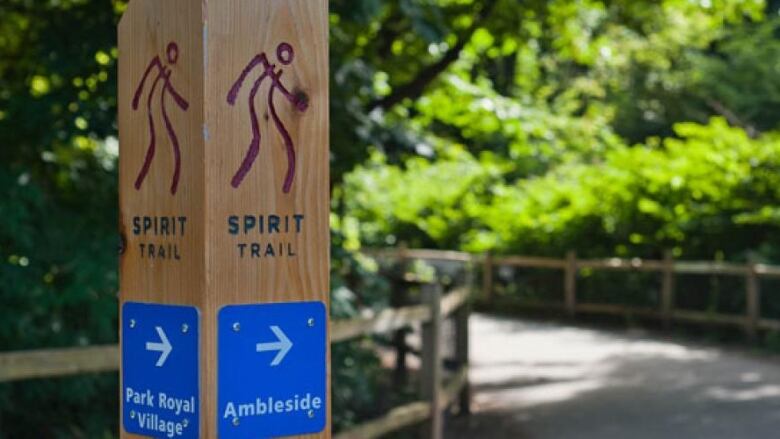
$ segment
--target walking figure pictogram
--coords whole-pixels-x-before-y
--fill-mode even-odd
[[[281,78],[284,72],[282,68],[277,69],[275,64],[271,64],[266,54],[262,53],[255,56],[244,69],[227,96],[228,105],[234,106],[243,85],[249,74],[258,67],[262,68],[262,73],[255,81],[249,95],[248,103],[251,120],[253,136],[244,160],[232,179],[231,185],[235,188],[239,188],[244,179],[250,171],[259,154],[261,138],[260,126],[255,103],[255,99],[261,85],[266,78],[270,78],[271,84],[267,99],[267,104],[275,126],[284,140],[288,162],[288,167],[283,187],[283,193],[290,193],[294,181],[296,169],[296,155],[295,146],[291,136],[278,114],[275,106],[274,97],[275,91],[279,91],[301,112],[305,112],[308,108],[308,103],[305,98],[294,95],[281,83]],[[290,44],[282,42],[277,48],[277,59],[282,65],[287,66],[291,64],[294,58],[294,49]]]
[[[155,76],[148,97],[146,107],[150,136],[150,141],[144,162],[135,182],[136,191],[140,189],[149,171],[156,152],[156,129],[152,109],[152,104],[158,84],[163,80],[163,88],[160,94],[160,103],[163,120],[169,139],[171,140],[174,158],[174,173],[170,192],[175,195],[178,189],[181,170],[181,151],[177,135],[168,115],[166,105],[166,97],[169,93],[173,98],[175,103],[184,111],[188,110],[189,104],[176,90],[171,82],[172,66],[177,63],[179,55],[178,45],[174,42],[170,42],[167,47],[166,54],[168,65],[164,65],[159,55],[155,57],[148,66],[135,93],[132,103],[132,107],[134,111],[138,110],[140,98],[143,93],[147,80],[154,70]]]

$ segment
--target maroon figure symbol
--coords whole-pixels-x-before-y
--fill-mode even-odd
[[[259,154],[261,138],[260,126],[255,105],[255,99],[261,85],[266,78],[270,78],[271,84],[268,94],[268,107],[275,126],[284,140],[288,161],[288,168],[283,187],[284,193],[289,193],[294,181],[296,166],[296,155],[294,143],[290,134],[278,114],[275,106],[274,97],[275,91],[279,91],[301,112],[305,112],[308,108],[308,103],[305,98],[293,95],[281,82],[281,78],[284,72],[282,68],[277,70],[275,64],[271,64],[266,54],[264,53],[255,56],[252,60],[244,69],[227,96],[228,105],[234,106],[244,82],[254,69],[260,67],[262,71],[254,83],[249,94],[248,104],[251,117],[252,130],[253,136],[247,152],[241,165],[232,179],[232,186],[237,189],[251,169]],[[277,60],[284,66],[290,65],[294,58],[294,49],[289,43],[281,43],[277,48]]]
[[[184,111],[188,110],[189,104],[175,89],[171,82],[172,71],[170,67],[177,63],[179,54],[178,44],[172,42],[167,45],[167,56],[168,66],[164,65],[158,55],[149,64],[135,93],[132,105],[134,111],[138,110],[140,99],[145,87],[147,80],[154,70],[155,76],[148,97],[146,106],[150,135],[150,141],[144,162],[135,182],[136,191],[140,189],[148,173],[156,151],[156,131],[152,108],[153,99],[159,82],[163,80],[163,88],[160,94],[160,106],[165,127],[172,144],[175,165],[171,189],[171,193],[175,195],[178,189],[181,167],[181,152],[178,138],[168,115],[166,105],[166,97],[169,93],[173,98],[175,103]]]

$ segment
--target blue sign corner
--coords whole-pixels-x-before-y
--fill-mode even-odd
[[[232,305],[221,308],[218,315],[218,401],[217,414],[218,434],[221,439],[244,439],[250,437],[275,437],[321,433],[326,428],[328,405],[327,382],[327,340],[328,318],[326,305],[321,302],[297,302],[242,305]]]
[[[122,424],[126,432],[155,438],[196,439],[200,438],[200,408],[199,341],[200,313],[197,307],[127,302],[122,305],[122,333],[121,340],[122,362]]]

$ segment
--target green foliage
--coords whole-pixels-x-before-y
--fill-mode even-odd
[[[338,431],[353,425],[364,419],[380,415],[381,406],[378,402],[382,396],[378,393],[383,372],[369,340],[358,340],[337,344],[332,346],[332,396],[333,428]],[[386,306],[389,295],[389,284],[378,276],[376,263],[368,259],[343,250],[343,237],[339,234],[333,234],[334,247],[332,257],[333,273],[332,277],[331,314],[333,318],[354,318],[359,316],[361,309]]]
[[[345,318],[388,305],[389,288],[373,262],[353,253],[363,245],[385,246],[404,241],[412,245],[558,255],[570,247],[591,255],[656,256],[663,247],[673,247],[679,256],[736,259],[756,250],[768,261],[778,261],[778,110],[778,3],[755,0],[551,0],[330,0],[333,199],[333,314]],[[0,238],[0,351],[116,342],[116,77],[116,23],[127,2],[116,0],[4,0],[0,7]],[[108,376],[0,385],[0,437],[106,437],[116,431],[116,380]],[[334,424],[342,429],[376,413],[384,402],[382,372],[369,339],[333,347]]]
[[[496,9],[515,13],[491,15],[471,37],[458,59],[416,101],[397,106],[384,117],[389,124],[402,123],[415,133],[414,153],[401,158],[385,144],[376,146],[372,158],[346,177],[344,191],[338,192],[344,212],[343,229],[352,241],[371,246],[405,241],[411,244],[558,255],[572,247],[594,255],[658,256],[664,247],[673,247],[679,256],[710,258],[720,254],[738,260],[754,249],[775,258],[777,197],[772,188],[774,134],[752,138],[775,126],[772,110],[775,82],[776,19],[765,19],[769,6],[757,1],[695,2],[673,0],[660,2],[533,2],[511,8],[501,1]]]
[[[675,130],[681,139],[667,139],[662,145],[627,148],[607,154],[602,163],[565,165],[541,178],[497,189],[498,194],[490,203],[483,218],[488,229],[497,231],[500,249],[526,251],[541,249],[546,253],[559,254],[565,248],[579,248],[593,255],[654,256],[664,247],[675,248],[677,255],[689,258],[711,258],[720,252],[740,259],[745,252],[768,240],[776,240],[777,226],[770,217],[757,217],[769,206],[777,204],[780,193],[773,189],[777,183],[778,145],[773,137],[750,140],[742,130],[730,127],[720,118],[708,125],[679,124]]]
[[[54,203],[51,196],[30,180],[29,174],[11,175],[0,169],[0,184],[3,188],[0,209],[0,305],[0,351],[116,343],[116,243],[113,227],[101,215],[115,216],[115,209],[104,212],[83,211],[66,203]],[[63,380],[48,380],[0,385],[0,438],[44,437],[49,438],[106,437],[116,430],[117,400],[112,396],[118,393],[116,377],[90,376]]]
[[[780,201],[780,144],[775,134],[751,140],[743,130],[729,126],[723,119],[717,118],[707,125],[680,123],[674,130],[679,137],[632,147],[623,146],[608,152],[597,162],[574,162],[562,164],[540,177],[509,182],[491,159],[478,160],[465,152],[431,161],[411,158],[404,167],[388,166],[377,160],[353,173],[346,180],[347,208],[361,226],[357,230],[365,242],[378,246],[384,236],[399,234],[401,239],[442,246],[456,246],[474,251],[493,249],[504,252],[560,255],[568,249],[580,249],[584,255],[657,257],[663,248],[674,248],[677,255],[690,258],[711,258],[722,253],[743,260],[749,250],[763,249],[768,257],[775,257],[779,228],[777,205]]]
[[[109,2],[90,2],[71,0],[37,2],[9,0],[0,4],[0,148],[0,305],[0,351],[116,343],[116,173],[117,142],[113,140],[115,109],[115,24],[118,10]],[[93,376],[68,379],[0,385],[0,438],[20,438],[111,437],[117,429],[116,377]]]

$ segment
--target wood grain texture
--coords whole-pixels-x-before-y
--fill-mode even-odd
[[[205,294],[205,257],[203,253],[205,230],[202,218],[204,202],[204,143],[202,137],[203,116],[197,107],[203,103],[203,76],[199,69],[203,55],[202,40],[199,36],[200,20],[200,6],[188,0],[134,0],[122,20],[119,33],[119,114],[120,162],[119,168],[120,232],[126,239],[126,250],[120,259],[121,287],[121,300],[154,301],[166,303],[198,304]],[[174,165],[170,138],[166,135],[159,100],[159,86],[152,107],[156,130],[156,153],[149,173],[139,191],[135,189],[134,184],[145,157],[150,138],[146,108],[146,94],[141,101],[141,109],[132,110],[133,96],[148,64],[157,56],[165,56],[167,45],[174,40],[179,46],[179,61],[171,67],[171,81],[190,104],[189,110],[182,111],[169,105],[168,113],[182,148],[182,166],[181,181],[176,196],[169,193]],[[135,216],[188,216],[183,238],[163,239],[135,236],[132,231]],[[177,243],[181,261],[142,258],[139,245],[148,241]],[[148,81],[145,92],[149,92],[152,82]]]
[[[568,251],[566,258],[566,265],[564,275],[564,292],[566,308],[569,315],[573,317],[576,313],[577,298],[576,297],[577,276],[578,272],[576,252],[572,251]]]
[[[60,377],[90,373],[113,372],[117,370],[119,354],[117,345],[78,348],[54,349],[0,353],[0,383],[40,378]]]
[[[394,309],[387,309],[380,312],[374,316],[365,318],[360,317],[348,320],[337,320],[332,322],[331,329],[331,339],[333,343],[344,341],[363,336],[386,333],[398,329],[407,328],[417,323],[426,322],[430,320],[431,314],[429,307],[422,305],[417,305]]]
[[[349,430],[336,435],[334,439],[371,439],[378,438],[406,427],[422,422],[430,417],[431,409],[430,402],[418,401],[390,410],[387,414],[378,419],[366,422]]]
[[[205,202],[205,146],[202,134],[204,121],[203,112],[204,77],[202,67],[204,49],[201,35],[202,11],[200,3],[189,0],[132,0],[119,25],[119,76],[118,91],[120,151],[119,179],[120,215],[119,229],[126,242],[126,250],[120,258],[120,302],[134,301],[197,306],[202,312],[206,310],[206,261],[204,250],[206,234],[203,213]],[[167,113],[181,149],[181,175],[176,195],[170,191],[175,167],[172,138],[167,134],[159,98],[161,90],[159,83],[152,104],[152,116],[155,124],[156,152],[143,185],[137,190],[135,185],[151,140],[146,103],[154,81],[148,77],[137,111],[133,109],[133,98],[147,68],[156,56],[171,69],[170,81],[190,107],[185,111],[168,101]],[[133,233],[134,218],[138,216],[184,216],[188,217],[183,237],[137,236]],[[181,260],[142,258],[140,244],[176,244]],[[175,64],[167,63],[167,47],[172,42],[178,45],[178,58]],[[120,426],[120,438],[138,438],[124,432]],[[209,397],[201,384],[201,399]],[[204,427],[205,416],[201,416],[201,433]],[[201,348],[201,365],[205,353]]]
[[[207,121],[206,162],[208,235],[205,252],[208,258],[207,309],[213,314],[226,304],[308,301],[329,302],[329,123],[328,6],[326,0],[220,0],[207,2],[205,39],[209,42],[205,65],[207,87],[205,112]],[[266,101],[272,82],[267,78],[257,90],[256,108],[261,136],[259,155],[238,189],[232,188],[231,182],[245,157],[253,136],[249,99],[258,72],[253,72],[238,93],[235,106],[228,103],[228,92],[253,58],[262,54],[283,73],[280,80],[290,92],[305,97],[309,106],[304,113],[277,91],[274,104],[279,117],[289,131],[296,150],[296,174],[289,193],[284,193],[283,185],[288,167],[288,156],[283,138]],[[305,215],[300,233],[229,235],[227,218],[234,215],[278,216]],[[250,258],[239,258],[237,245],[253,243],[290,246],[297,256]],[[216,352],[215,323],[213,318],[204,325],[205,350]],[[278,49],[281,43],[288,43],[295,51],[288,66],[278,59]],[[216,399],[215,373],[208,373],[206,389],[210,399]],[[216,416],[213,406],[208,406],[206,431],[214,432]],[[215,357],[209,357],[205,368],[210,371],[216,371]],[[309,437],[330,438],[330,423],[322,434]],[[331,409],[328,397],[328,420]]]
[[[420,433],[420,438],[431,439],[443,439],[443,416],[441,398],[441,385],[443,381],[441,335],[442,322],[441,307],[441,286],[437,284],[430,284],[423,287],[423,294],[425,302],[430,306],[431,316],[430,321],[422,325],[422,358],[420,384],[420,394],[422,399],[431,403],[430,421],[423,424]]]
[[[120,231],[128,243],[120,261],[121,302],[135,301],[198,306],[201,313],[201,438],[216,438],[217,394],[217,314],[224,305],[278,302],[319,301],[329,304],[329,167],[328,6],[325,0],[132,0],[119,26]],[[138,110],[133,108],[134,93],[150,62],[158,55],[167,66],[169,42],[178,44],[178,57],[171,67],[171,82],[190,106],[185,112],[169,98],[166,115],[159,104],[160,89],[152,105],[152,117],[156,125],[156,153],[140,189],[135,189],[151,139],[145,99],[152,84],[148,82]],[[265,53],[269,62],[285,72],[278,78],[290,93],[274,90],[273,112],[268,98],[273,77],[269,77],[254,91],[260,142],[259,154],[237,188],[232,183],[256,131],[249,104],[254,82],[264,70],[251,71],[232,105],[227,98],[232,87],[254,56]],[[294,221],[301,214],[300,232],[231,234],[228,226],[229,216],[252,216],[259,217],[277,216]],[[132,232],[134,217],[187,216],[186,235],[178,237],[136,237]],[[146,241],[176,244],[181,260],[142,259],[139,245]],[[181,149],[181,177],[176,193],[172,193],[176,142]],[[238,245],[263,245],[263,258],[242,257]],[[295,144],[295,176],[284,190],[290,165],[289,144]],[[283,42],[295,51],[280,54],[278,50]],[[322,434],[308,437],[330,438],[330,423]],[[276,250],[274,258],[267,255],[267,244]],[[178,143],[168,134],[174,128]],[[122,439],[136,437],[121,432]],[[328,420],[331,409],[328,397]]]

